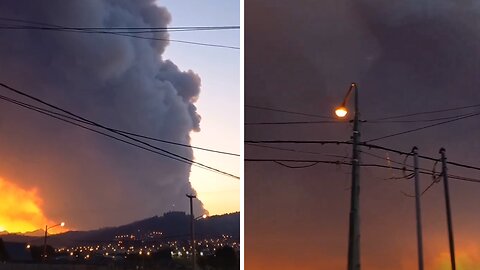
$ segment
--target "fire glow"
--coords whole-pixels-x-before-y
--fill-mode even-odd
[[[13,183],[0,178],[0,196],[2,199],[0,205],[0,231],[17,232],[22,233],[42,229],[47,224],[54,224],[44,214],[41,208],[42,204],[42,201],[35,188],[28,190],[18,186]]]
[[[460,246],[456,251],[456,265],[457,269],[461,270],[480,269],[480,257],[479,253],[480,249],[476,244],[473,243],[465,246]],[[450,260],[450,255],[448,251],[444,251],[439,254],[435,260],[435,265],[431,268],[441,270],[451,269]]]

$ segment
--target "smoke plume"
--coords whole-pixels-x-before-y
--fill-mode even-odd
[[[119,129],[186,144],[190,142],[189,133],[199,130],[200,117],[194,105],[200,93],[200,77],[192,71],[182,71],[171,61],[163,59],[162,55],[168,44],[168,32],[159,32],[148,35],[158,40],[146,40],[110,34],[28,30],[1,30],[0,35],[0,58],[2,62],[0,81],[102,124]],[[189,182],[190,165],[159,156],[17,107],[2,101],[0,105],[0,175],[25,187],[36,187],[45,207],[44,212],[51,220],[65,220],[70,227],[83,229],[123,223],[173,210],[188,211],[188,200],[184,194],[194,192]],[[0,17],[67,27],[167,27],[172,15],[164,8],[156,6],[153,0],[104,0],[42,1],[8,0],[0,2]],[[192,148],[158,145],[169,151],[193,160]],[[204,212],[203,206],[196,201],[196,213]],[[16,98],[20,97],[1,90],[1,94]],[[12,21],[2,20],[1,25],[12,25]]]

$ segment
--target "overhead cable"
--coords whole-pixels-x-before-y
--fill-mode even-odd
[[[229,173],[223,171],[195,161],[172,152],[153,145],[120,132],[95,122],[87,119],[78,115],[42,100],[24,92],[19,90],[0,82],[0,86],[10,91],[33,100],[47,106],[64,113],[70,116],[80,120],[84,123],[87,123],[96,127],[101,128],[114,133],[121,136],[154,149],[166,154],[166,157],[175,157],[185,161],[191,164],[195,164],[205,169],[211,170],[224,175],[238,179],[239,177]]]

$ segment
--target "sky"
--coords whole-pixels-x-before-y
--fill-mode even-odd
[[[347,122],[310,124],[250,125],[258,122],[332,121],[334,108],[341,103],[351,83],[358,83],[360,118],[367,121],[361,124],[361,142],[439,122],[372,122],[383,117],[479,104],[480,95],[477,89],[480,55],[478,51],[480,10],[476,3],[468,1],[405,1],[387,4],[374,0],[350,1],[275,1],[245,1],[245,105],[263,107],[319,115],[328,118],[317,118],[245,107],[245,140],[350,140],[352,125]],[[351,174],[348,166],[319,164],[305,168],[288,168],[272,162],[252,162],[248,159],[316,159],[348,162],[351,155],[351,146],[331,145],[271,144],[265,146],[290,149],[282,150],[245,144],[245,269],[346,269],[347,263],[348,222]],[[413,181],[402,179],[396,180],[388,178],[403,176],[395,170],[362,167],[360,175],[361,264],[363,269],[381,269],[404,270],[417,268],[414,199],[408,196],[414,192]],[[440,147],[445,147],[448,160],[478,166],[480,125],[477,116],[397,136],[376,140],[371,143],[408,152],[417,145],[420,154],[438,158]],[[480,189],[480,184],[450,179],[450,192],[458,269],[471,270],[480,268],[480,247],[478,243],[480,218],[476,215]],[[441,182],[432,186],[422,197],[422,214],[425,269],[449,269],[449,255],[443,186]],[[372,149],[362,149],[361,162],[391,166],[387,159],[403,163],[405,156]],[[421,115],[397,120],[428,120],[478,112],[478,106],[441,113]],[[480,179],[478,171],[449,166],[448,173]],[[420,166],[428,171],[440,171],[439,164],[420,159]],[[423,191],[432,181],[431,176],[421,176],[420,184]],[[351,101],[346,106],[353,109]],[[291,167],[299,164],[285,163]]]
[[[4,30],[0,35],[0,54],[4,61],[0,81],[6,86],[17,89],[88,119],[109,127],[174,142],[237,153],[239,146],[239,89],[238,68],[239,50],[181,44],[165,41],[177,37],[164,32],[142,34],[156,40],[126,37],[121,35],[98,33],[76,33],[65,31],[42,31],[34,29]],[[199,169],[182,160],[192,160],[238,176],[239,158],[206,154],[190,148],[149,141],[149,145],[156,145],[155,154],[41,114],[2,100],[0,108],[0,154],[3,158],[0,167],[4,198],[0,226],[7,231],[30,231],[65,220],[67,229],[83,230],[124,224],[170,211],[189,211],[189,201],[184,194],[197,193],[200,200],[194,202],[194,213],[222,214],[239,210],[239,180]],[[194,14],[184,13],[192,7],[188,2],[171,4],[166,8],[152,0],[128,1],[51,1],[45,2],[3,1],[0,5],[1,26],[27,26],[43,24],[76,27],[142,27],[239,25],[238,15],[215,17],[217,6],[210,3]],[[222,34],[180,33],[177,39],[238,46],[238,30]],[[0,95],[46,109],[55,109],[2,87]],[[127,141],[142,144],[127,137],[103,131]],[[238,6],[230,5],[229,15],[234,13]]]
[[[210,148],[238,154],[240,153],[240,92],[240,50],[195,46],[172,42],[165,52],[164,57],[172,60],[182,68],[195,70],[202,78],[202,92],[196,106],[202,113],[201,132],[192,134],[192,145]],[[169,0],[156,2],[166,7],[173,14],[172,25],[185,26],[193,25],[198,26],[218,25],[231,26],[240,26],[240,1],[182,1]],[[209,214],[219,214],[240,211],[240,185],[238,180],[207,172],[194,167],[191,176],[192,183]],[[186,39],[194,41],[240,47],[240,30],[235,30],[206,33],[171,33],[171,39]],[[239,175],[240,165],[239,157],[212,154],[194,149],[194,154],[197,160],[204,160],[234,174]],[[184,8],[187,3],[190,8]]]

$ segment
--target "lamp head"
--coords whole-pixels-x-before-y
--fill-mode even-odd
[[[343,106],[338,107],[335,111],[336,116],[340,118],[344,118],[348,113],[348,111],[346,107],[342,105]]]
[[[65,226],[65,222],[61,222],[60,225],[62,227],[64,227]]]

